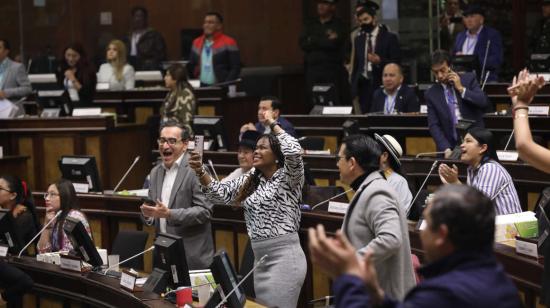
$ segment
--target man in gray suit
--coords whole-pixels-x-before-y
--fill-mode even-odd
[[[212,261],[214,249],[211,226],[212,204],[208,202],[204,194],[200,189],[200,185],[195,173],[188,165],[188,156],[186,152],[190,138],[189,133],[183,126],[173,122],[167,122],[161,128],[158,143],[162,162],[153,168],[150,174],[149,198],[155,201],[155,205],[143,203],[141,209],[145,223],[149,225],[154,224],[157,232],[173,234],[183,237],[188,266],[190,270],[195,270],[208,268]]]
[[[8,57],[11,47],[8,40],[0,38],[0,100],[5,99],[12,101],[16,100],[30,94],[32,90],[30,82],[22,64],[13,61]],[[12,115],[19,113],[22,109],[18,112],[19,106],[18,108],[13,110]]]
[[[343,221],[342,231],[356,249],[359,256],[371,251],[376,269],[379,274],[381,286],[387,294],[391,294],[392,297],[402,299],[408,290],[415,286],[415,281],[412,263],[406,216],[398,200],[397,194],[384,177],[383,172],[379,170],[379,162],[382,151],[378,143],[370,137],[363,135],[350,135],[344,139],[339,151],[337,165],[339,169],[341,181],[349,185],[357,192],[351,201]]]

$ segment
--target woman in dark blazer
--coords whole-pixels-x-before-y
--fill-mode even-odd
[[[88,61],[86,53],[83,47],[80,43],[73,43],[64,49],[61,62],[56,72],[57,81],[59,85],[64,87],[69,93],[70,97],[73,102],[78,102],[76,106],[89,106],[92,102],[97,80],[96,71],[92,64]]]

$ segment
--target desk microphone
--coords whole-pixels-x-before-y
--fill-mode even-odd
[[[225,304],[227,300],[240,286],[255,270],[258,267],[263,263],[268,256],[266,253],[255,265],[241,280],[226,296],[222,296],[222,298],[220,302],[215,308],[219,308],[224,304]]]
[[[481,89],[483,91],[487,81],[491,72],[489,71],[487,71],[487,74],[486,74],[482,84]]]
[[[319,299],[314,299],[308,302],[308,304],[313,305],[317,303],[325,302],[325,307],[329,307],[334,296],[324,296],[326,297],[317,298]]]
[[[217,181],[220,181],[216,171],[214,167],[213,163],[211,159],[208,159],[208,162],[211,169]]]
[[[312,207],[311,206],[311,211],[315,210],[318,207],[322,204],[329,201],[333,199],[341,196],[344,195],[353,190],[352,188],[348,189],[348,190],[331,197],[325,200],[318,203]]]
[[[154,249],[155,247],[156,246],[151,246],[151,247],[128,258],[115,264],[110,266],[106,269],[105,269],[103,274],[106,275],[108,272],[110,270],[117,267],[121,264],[133,259],[145,253]]]
[[[140,157],[141,156],[137,156],[134,160],[134,161],[128,169],[121,179],[118,183],[113,190],[112,194],[116,194],[115,193],[119,187],[125,179],[129,173],[133,168],[138,161],[139,161]]]
[[[439,152],[427,152],[419,153],[414,157],[417,158],[428,156],[436,155],[441,154],[445,154],[445,151],[441,151]]]
[[[487,43],[484,56],[480,78],[483,78],[484,76],[486,64],[489,50],[491,42],[491,40],[488,40]]]
[[[435,160],[431,167],[429,172],[422,184],[418,190],[414,198],[409,205],[408,209],[410,210],[412,207],[412,206],[418,197],[421,191],[425,185],[428,179],[432,173],[439,162],[438,160]],[[407,214],[408,216],[408,213]]]
[[[20,258],[22,254],[28,247],[31,243],[33,243],[36,238],[41,235],[46,228],[53,222],[56,221],[57,217],[62,213],[62,211],[58,211],[58,213],[41,229],[21,250],[18,255],[18,258]]]
[[[511,182],[507,182],[506,184],[501,187],[493,197],[491,197],[491,201],[495,200],[504,190],[505,189],[508,187]]]

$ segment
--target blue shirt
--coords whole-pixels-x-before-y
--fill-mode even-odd
[[[212,59],[213,47],[212,49],[213,41],[211,40],[205,40],[203,48],[202,47],[201,58],[200,81],[204,84],[211,85],[216,83],[216,79],[214,73],[213,63]]]

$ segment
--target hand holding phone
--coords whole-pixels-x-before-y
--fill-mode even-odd
[[[195,136],[194,145],[194,151],[200,154],[201,158],[202,158],[204,150],[204,136],[202,135],[197,135]]]
[[[141,199],[142,203],[143,203],[149,206],[156,206],[156,202],[153,200],[149,198],[143,198]]]

